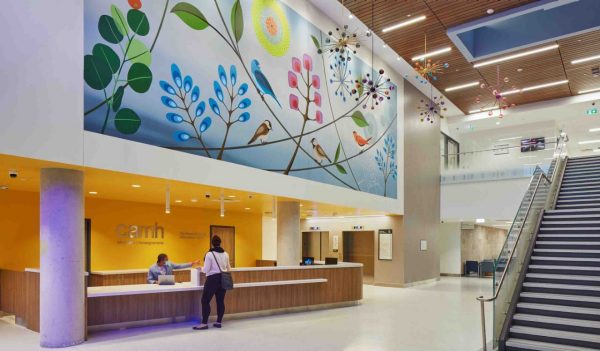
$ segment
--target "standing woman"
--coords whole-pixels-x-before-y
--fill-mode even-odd
[[[203,270],[207,278],[205,283],[201,300],[202,306],[202,321],[200,325],[192,328],[196,330],[203,330],[208,329],[208,321],[211,310],[210,305],[213,296],[216,296],[217,312],[217,321],[212,325],[217,328],[221,328],[221,323],[225,310],[225,306],[224,302],[226,290],[222,286],[222,272],[227,272],[231,269],[228,255],[221,247],[221,237],[214,235],[211,240],[212,247],[206,255]]]

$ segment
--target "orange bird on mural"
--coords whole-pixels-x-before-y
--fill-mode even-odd
[[[353,131],[353,135],[356,142],[359,147],[362,147],[369,144],[369,142],[372,138],[370,137],[366,139],[360,135],[355,131]]]

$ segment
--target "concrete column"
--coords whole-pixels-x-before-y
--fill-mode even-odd
[[[299,265],[301,258],[301,240],[302,238],[300,226],[300,207],[298,202],[292,202],[284,201],[278,202],[277,209],[277,266],[295,266]]]
[[[85,302],[84,263],[85,253],[83,175],[82,171],[67,169],[49,168],[41,170],[40,211],[40,346],[53,348],[70,346],[83,343],[85,334]]]

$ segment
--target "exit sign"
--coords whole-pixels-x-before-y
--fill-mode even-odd
[[[598,114],[598,109],[596,108],[591,108],[586,110],[586,115],[594,115]]]

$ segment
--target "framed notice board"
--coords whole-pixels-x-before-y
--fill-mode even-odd
[[[378,232],[378,260],[392,260],[392,229],[380,229]]]

